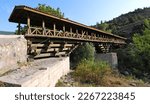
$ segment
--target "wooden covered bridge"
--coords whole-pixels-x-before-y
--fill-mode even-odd
[[[25,36],[28,41],[28,54],[35,58],[51,57],[62,56],[67,56],[77,47],[84,42],[91,42],[93,43],[95,47],[97,52],[109,52],[110,47],[114,46],[115,45],[121,45],[125,44],[125,42],[126,38],[99,30],[82,24],[68,19],[56,17],[51,15],[29,7],[25,6],[16,6],[13,11],[9,19],[10,22],[13,22],[18,23],[18,33],[20,33],[20,25],[22,24],[26,24],[27,26]]]

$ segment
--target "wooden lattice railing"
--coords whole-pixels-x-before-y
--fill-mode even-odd
[[[44,29],[40,27],[29,27],[28,29],[28,33],[25,34],[28,35],[36,35],[34,36],[39,35],[37,36],[41,35],[49,37],[63,38],[74,39],[80,40],[91,41],[99,42],[112,43],[124,43],[122,44],[126,43],[120,39],[115,38],[111,37],[112,38],[104,37],[98,37],[94,34],[88,35],[84,33],[80,34],[81,33],[75,33],[66,31],[58,30],[48,29]]]

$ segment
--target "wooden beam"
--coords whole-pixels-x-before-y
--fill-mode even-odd
[[[61,51],[60,48],[51,48],[46,50],[41,48],[40,49],[36,49],[36,52],[39,53],[51,53],[55,51],[57,52],[60,51],[60,52],[69,50],[69,48],[63,48]]]
[[[73,45],[70,51],[69,49],[68,55],[69,55],[80,45],[78,44],[74,46]]]
[[[62,44],[62,43],[53,44],[49,44],[48,46],[44,44],[40,44],[36,43],[38,44],[32,44],[32,46],[43,47],[49,47],[53,48],[53,47],[57,48],[58,47],[62,47]],[[70,43],[66,44],[63,44],[64,46],[63,45],[64,48],[68,47],[72,47],[73,44],[72,43],[68,44]]]
[[[51,56],[55,56],[55,54],[53,53],[43,53],[45,54],[40,54],[35,56],[34,59],[43,58],[50,57]]]

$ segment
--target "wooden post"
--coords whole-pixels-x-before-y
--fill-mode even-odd
[[[72,28],[70,26],[70,32],[72,38]]]
[[[63,32],[65,32],[65,25],[63,25]]]
[[[88,35],[88,31],[87,30],[86,35]]]
[[[88,31],[86,31],[86,39],[88,39]]]
[[[18,35],[20,35],[20,31],[22,31],[20,29],[21,25],[19,21],[18,26]]]
[[[82,30],[82,34],[81,32],[82,37],[84,37],[85,33],[86,32]]]
[[[78,36],[78,30],[76,28],[76,36],[74,37],[78,38],[79,34]]]
[[[42,34],[45,35],[45,21],[43,19],[42,24]]]
[[[72,33],[72,28],[70,26],[70,33]]]
[[[55,23],[53,24],[54,36],[56,35],[56,24]]]
[[[81,34],[83,34],[84,33],[82,29]]]
[[[76,28],[76,32],[78,35],[78,30]]]
[[[30,17],[28,15],[27,22],[27,26],[28,30],[27,28],[27,34],[30,34]]]

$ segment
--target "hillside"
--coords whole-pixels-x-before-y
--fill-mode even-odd
[[[141,32],[143,28],[143,21],[146,19],[150,18],[150,6],[149,8],[137,9],[135,11],[120,15],[119,17],[115,18],[112,20],[105,22],[105,23],[109,24],[109,28],[108,26],[107,30],[112,30],[112,33],[122,36],[123,36],[130,39],[134,33],[141,33]],[[101,29],[96,25],[102,24],[100,23],[98,24],[96,24],[95,27]]]
[[[6,31],[0,31],[0,34],[5,35],[9,35],[16,34],[14,32]]]

